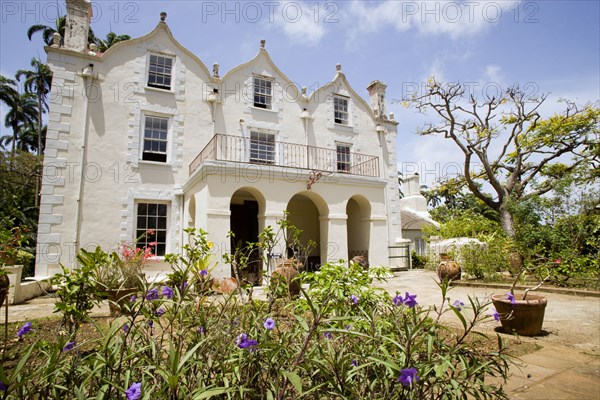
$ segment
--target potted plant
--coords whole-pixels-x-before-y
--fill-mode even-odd
[[[536,266],[528,267],[525,263],[521,262],[512,284],[508,293],[504,294],[496,294],[491,297],[504,333],[512,333],[524,336],[535,336],[541,334],[547,301],[546,296],[528,293],[540,288],[545,281],[550,277],[549,269],[546,263],[542,263]],[[525,289],[522,293],[515,293],[516,284],[527,274],[537,272],[544,269],[544,277],[540,279],[536,286]],[[555,263],[560,263],[560,260],[556,260]]]
[[[128,244],[122,244],[119,252],[106,253],[98,245],[94,252],[87,251],[83,249],[77,254],[77,260],[83,265],[94,265],[93,270],[92,279],[99,294],[109,300],[109,305],[112,315],[116,315],[122,310],[124,302],[129,301],[130,298],[141,289],[143,281],[145,277],[143,268],[147,263],[149,258],[153,256],[152,252],[150,247],[139,248]]]

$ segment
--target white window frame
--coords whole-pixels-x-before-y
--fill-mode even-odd
[[[148,246],[148,243],[156,241],[158,242],[156,246],[152,246],[154,256],[162,257],[169,252],[169,239],[170,215],[171,203],[166,201],[147,199],[138,199],[134,201],[134,211],[135,215],[134,222],[134,234],[133,243],[136,248],[142,248]],[[156,217],[157,218],[155,227],[152,227],[153,224],[149,223],[149,217],[154,217],[154,215],[149,215],[147,209],[145,214],[140,214],[139,206],[143,204],[157,206]],[[164,228],[158,228],[158,218],[164,218],[165,222]],[[161,205],[167,206],[166,207],[164,216],[158,214]],[[139,224],[139,219],[145,216],[145,226],[142,228]],[[164,232],[164,241],[158,241],[159,232]],[[149,229],[153,229],[156,232],[152,235],[144,235]],[[164,246],[162,254],[158,254],[157,248],[162,245]]]
[[[339,125],[350,126],[350,99],[349,97],[337,94],[334,94],[333,98],[334,118],[334,123]],[[345,110],[340,106],[339,102],[345,102]]]
[[[336,171],[343,173],[350,173],[351,165],[351,150],[352,146],[350,143],[340,142],[335,142],[336,148]],[[340,149],[343,148],[347,150],[347,152],[341,152]],[[344,159],[340,160],[340,156],[345,156]]]
[[[139,159],[143,162],[150,162],[163,164],[167,164],[171,161],[169,156],[171,145],[171,134],[172,116],[147,112],[143,112],[142,115],[141,131],[140,150]],[[148,118],[152,118],[163,119],[167,121],[166,138],[165,140],[157,140],[150,138],[151,142],[166,142],[166,148],[164,152],[165,157],[164,161],[153,160],[149,159],[144,159],[146,138],[146,127]],[[163,154],[163,152],[154,152],[150,151],[147,153],[154,154]]]
[[[249,162],[254,164],[277,165],[277,135],[273,132],[269,132],[264,130],[252,129],[251,128],[249,138]],[[272,149],[266,148],[268,147],[272,142]],[[272,140],[264,140],[268,137],[272,138]],[[254,138],[258,136],[258,140]],[[255,156],[252,155],[254,151]]]
[[[271,110],[273,109],[274,93],[274,79],[269,77],[257,75],[253,75],[252,84],[252,101],[253,107],[262,109]],[[269,83],[270,87],[270,93],[266,93],[265,90],[260,91],[267,86],[266,83]],[[257,102],[257,96],[266,98],[264,102]],[[261,86],[264,81],[265,85]],[[259,90],[257,92],[257,86]]]
[[[147,59],[146,72],[146,87],[148,88],[166,91],[173,91],[174,81],[175,57],[171,55],[152,53],[148,53]],[[167,59],[171,60],[171,67],[169,73],[157,72],[153,73],[163,77],[169,76],[170,81],[169,86],[155,83],[151,84],[150,81],[151,75],[154,74],[150,71],[152,62],[151,61],[152,57],[158,57],[158,59]]]

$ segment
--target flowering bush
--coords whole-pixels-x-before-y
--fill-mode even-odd
[[[93,280],[98,285],[100,290],[113,290],[125,288],[139,288],[144,277],[143,269],[153,255],[150,247],[138,248],[126,243],[122,244],[119,252],[106,253],[98,246],[93,253],[82,249],[77,256],[78,261],[82,264],[92,264],[94,273]]]
[[[372,285],[372,278],[361,268],[348,267],[342,264],[325,264],[319,272],[302,274],[307,287],[299,299],[277,300],[271,309],[268,302],[256,301],[240,302],[237,294],[222,297],[217,301],[207,301],[207,294],[191,284],[149,286],[143,281],[142,295],[131,297],[127,316],[114,319],[108,329],[98,328],[98,339],[93,340],[71,337],[52,343],[36,342],[22,353],[16,367],[9,370],[0,367],[0,383],[6,399],[35,398],[156,399],[205,399],[212,398],[245,399],[331,398],[424,399],[478,398],[485,399],[506,398],[501,388],[488,383],[489,376],[506,377],[509,361],[500,337],[495,351],[480,349],[468,341],[469,335],[481,321],[492,318],[484,314],[487,304],[480,304],[477,299],[468,299],[468,308],[462,303],[446,306],[447,284],[441,284],[442,304],[433,310],[418,305],[418,293],[398,294],[394,297]],[[455,313],[463,324],[459,330],[451,330],[438,322],[445,312]],[[182,269],[181,282],[192,282],[189,271]]]

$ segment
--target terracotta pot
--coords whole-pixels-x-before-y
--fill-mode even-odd
[[[528,294],[526,300],[522,300],[523,294],[515,294],[515,304],[512,304],[509,300],[505,299],[505,294],[492,295],[492,301],[496,310],[500,316],[503,331],[507,333],[514,333],[524,336],[535,336],[541,334],[546,305],[547,301],[546,297],[540,295]]]
[[[137,288],[125,288],[121,289],[108,289],[103,292],[106,293],[106,297],[109,301],[109,305],[110,311],[112,316],[118,315],[122,313],[124,309],[124,305],[128,303],[134,294],[138,293],[139,289]]]
[[[300,283],[298,279],[295,279],[298,277],[299,273],[297,269],[289,265],[283,264],[275,269],[271,277],[271,281],[270,286],[275,287],[280,284],[284,284],[287,286],[287,290],[290,297],[295,297],[299,296],[300,292]]]
[[[210,281],[211,288],[214,292],[224,294],[230,294],[234,292],[238,287],[238,281],[233,277],[228,278],[215,278]]]
[[[455,261],[441,261],[437,268],[437,272],[438,276],[442,281],[446,280],[460,280],[461,276],[461,271],[460,264]]]

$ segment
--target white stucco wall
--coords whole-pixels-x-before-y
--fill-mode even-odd
[[[36,276],[47,276],[57,271],[60,264],[74,268],[76,247],[92,248],[98,245],[115,250],[121,242],[133,242],[135,234],[135,203],[147,200],[168,203],[168,229],[167,252],[177,252],[184,239],[182,229],[191,224],[207,231],[220,253],[229,251],[230,205],[233,194],[244,187],[254,194],[259,203],[259,228],[276,225],[294,195],[301,194],[311,199],[319,211],[319,232],[309,232],[313,236],[319,236],[321,261],[346,259],[348,254],[347,203],[355,195],[369,202],[370,212],[360,220],[369,227],[369,236],[350,240],[369,243],[370,264],[388,265],[388,248],[401,236],[396,177],[396,122],[375,117],[368,105],[349,85],[341,69],[337,71],[332,82],[305,97],[273,63],[265,49],[261,48],[255,58],[231,70],[221,78],[212,74],[200,60],[176,42],[165,23],[160,23],[149,35],[118,44],[101,56],[61,49],[47,48],[49,64],[54,73],[39,224]],[[216,133],[247,137],[254,129],[274,133],[277,141],[335,149],[336,142],[349,143],[352,151],[379,157],[379,177],[364,177],[340,173],[325,175],[307,191],[310,170],[215,161],[208,161],[190,177],[188,166]],[[142,161],[140,147],[142,141],[144,114],[169,117],[167,163]],[[148,54],[166,55],[173,58],[172,90],[146,88]],[[273,107],[271,111],[253,107],[252,78],[255,74],[274,79]],[[349,123],[346,127],[333,123],[333,94],[349,96]],[[206,96],[214,88],[219,89],[218,102],[208,104]],[[229,276],[229,266],[220,265],[216,275]],[[159,262],[151,267],[157,271],[167,266]],[[311,119],[299,118],[304,108]],[[378,122],[385,132],[376,132]]]

